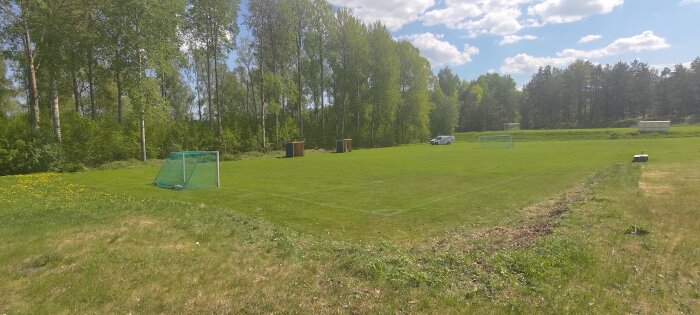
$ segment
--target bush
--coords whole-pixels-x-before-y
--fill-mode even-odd
[[[28,173],[52,171],[60,171],[62,168],[63,155],[61,149],[57,144],[49,143],[45,143],[40,139],[18,139],[10,142],[8,146],[0,145],[0,175],[24,174]]]
[[[234,132],[229,129],[224,129],[221,139],[219,147],[222,153],[238,153],[240,149],[240,145],[239,140],[237,136]]]

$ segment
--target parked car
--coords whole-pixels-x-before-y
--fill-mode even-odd
[[[446,136],[442,135],[444,136],[439,136],[435,138],[430,140],[431,145],[438,145],[451,144],[455,142],[456,140],[454,136]]]

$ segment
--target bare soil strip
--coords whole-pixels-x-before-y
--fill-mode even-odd
[[[531,205],[521,210],[524,214],[523,222],[513,226],[499,226],[478,230],[467,227],[458,228],[453,230],[444,237],[434,239],[430,244],[430,250],[434,252],[443,251],[455,251],[467,253],[476,249],[487,249],[491,251],[509,248],[523,248],[532,245],[538,238],[551,234],[558,218],[570,210],[575,205],[585,201],[591,195],[592,189],[607,176],[608,171],[601,171],[583,182],[577,185],[553,199]]]

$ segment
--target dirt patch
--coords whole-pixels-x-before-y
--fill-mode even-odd
[[[110,243],[116,240],[121,235],[131,230],[144,230],[150,228],[159,223],[156,219],[144,217],[135,217],[126,219],[119,223],[115,224],[116,227],[105,227],[93,229],[76,229],[68,231],[67,230],[57,248],[62,251],[68,248],[81,248],[85,250],[89,248],[89,245],[101,239],[107,239]]]
[[[124,227],[131,228],[135,227],[140,228],[146,228],[151,226],[157,223],[158,222],[154,219],[150,218],[136,217],[138,218],[132,218],[124,220],[121,225]]]
[[[525,208],[526,218],[521,225],[513,227],[497,227],[486,230],[485,237],[495,239],[491,246],[498,248],[527,247],[532,244],[537,238],[551,234],[553,227],[560,216],[570,210],[572,206],[583,201],[589,193],[592,185],[580,184],[568,191],[557,199],[547,201]]]
[[[647,196],[652,196],[669,193],[673,188],[669,185],[662,183],[662,181],[669,176],[669,173],[661,171],[651,170],[644,168],[639,182],[639,189]]]
[[[650,170],[646,168],[645,167],[641,176],[642,180],[657,179],[661,179],[665,178],[670,174],[667,172]]]
[[[550,234],[559,217],[570,210],[572,206],[585,200],[590,195],[591,189],[604,177],[597,175],[590,180],[576,186],[554,199],[531,205],[521,210],[524,214],[524,219],[522,223],[512,226],[499,226],[475,231],[470,227],[459,228],[452,231],[445,237],[434,240],[430,246],[432,251],[456,251],[467,253],[476,249],[492,251],[507,248],[521,248],[529,246],[541,237]]]
[[[672,191],[672,187],[669,185],[653,183],[645,182],[640,180],[639,185],[639,189],[647,196],[653,196],[657,195],[666,194]]]

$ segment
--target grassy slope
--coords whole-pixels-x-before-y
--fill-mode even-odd
[[[300,159],[235,162],[224,164],[225,188],[200,194],[157,190],[146,185],[156,170],[148,168],[69,175],[44,174],[1,178],[0,188],[0,313],[63,312],[201,312],[228,311],[277,312],[281,311],[324,312],[410,311],[437,312],[471,309],[486,312],[692,312],[698,309],[698,214],[695,205],[700,204],[699,138],[654,140],[557,142],[519,144],[515,151],[481,151],[469,144],[435,148],[419,146],[353,152],[347,155],[319,154]],[[557,220],[551,235],[540,237],[526,247],[495,246],[479,232],[494,226],[518,226],[528,214],[521,207],[552,196],[604,167],[604,177],[583,202]],[[407,207],[434,194],[445,198],[420,208],[387,217],[382,209]],[[652,162],[642,168],[624,162],[641,147],[652,154]],[[288,197],[319,186],[346,187],[348,181],[359,186]],[[624,230],[634,224],[652,232],[645,236],[624,235]],[[360,207],[367,212],[323,208],[324,203]],[[452,197],[440,189],[444,184],[469,192]],[[423,240],[418,244],[405,241],[409,232]],[[461,227],[462,234],[445,234],[449,227]],[[444,246],[455,240],[455,235],[465,238],[457,246]],[[279,184],[279,177],[290,178],[290,186]],[[237,185],[232,187],[226,176],[235,176]],[[346,169],[344,178],[334,174],[340,169]],[[351,193],[341,204],[332,202]],[[368,201],[383,201],[381,207]],[[486,191],[472,188],[486,185]]]

